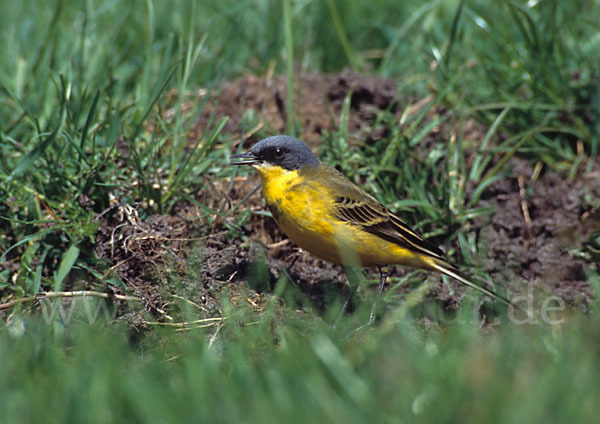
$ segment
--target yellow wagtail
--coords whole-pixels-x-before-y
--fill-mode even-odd
[[[268,208],[280,229],[302,248],[325,260],[342,265],[349,265],[348,258],[357,258],[362,267],[377,266],[381,274],[376,300],[379,296],[387,279],[388,265],[401,265],[443,273],[485,294],[510,306],[515,306],[509,300],[477,284],[446,261],[441,250],[415,232],[377,200],[349,180],[334,168],[321,163],[305,143],[290,136],[279,135],[262,139],[246,153],[235,155],[233,165],[251,165],[260,175],[262,182],[262,192]]]

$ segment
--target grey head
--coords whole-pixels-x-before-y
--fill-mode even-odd
[[[298,139],[289,136],[281,135],[264,138],[257,143],[245,153],[233,156],[234,158],[243,160],[231,164],[236,165],[246,164],[253,165],[270,165],[279,166],[288,170],[297,170],[304,166],[317,166],[319,163],[318,159],[312,152],[308,146]]]

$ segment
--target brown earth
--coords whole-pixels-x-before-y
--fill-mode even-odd
[[[384,129],[373,130],[374,119],[378,111],[387,110],[395,113],[400,110],[397,97],[396,84],[391,80],[344,71],[339,74],[315,74],[301,75],[298,79],[298,88],[295,92],[295,115],[299,117],[303,141],[311,145],[319,143],[322,131],[331,131],[338,127],[341,108],[349,90],[353,90],[350,107],[351,112],[348,127],[349,133],[354,140],[379,139],[384,135]],[[245,112],[250,109],[256,111],[260,118],[260,126],[270,134],[284,133],[286,126],[286,79],[282,77],[273,78],[252,76],[248,76],[224,85],[210,94],[210,100],[192,130],[191,136],[196,137],[201,134],[214,112],[217,117],[230,117],[223,131],[239,135],[241,121]],[[245,128],[249,133],[252,128]]]
[[[221,297],[226,291],[235,303],[243,296],[258,309],[262,308],[263,293],[271,291],[281,273],[286,271],[296,287],[321,311],[332,296],[342,298],[349,292],[342,268],[316,259],[287,241],[270,218],[253,214],[243,226],[241,234],[229,226],[235,219],[222,216],[207,217],[191,205],[182,205],[167,216],[152,216],[142,221],[132,211],[118,207],[101,217],[96,251],[100,256],[109,260],[115,271],[133,292],[143,298],[146,309],[157,319],[164,319],[172,302],[169,275],[177,275],[178,284],[186,296],[208,315],[217,313]],[[472,221],[472,229],[488,254],[484,264],[496,283],[505,285],[514,293],[527,293],[528,285],[540,293],[553,293],[569,304],[584,308],[595,294],[587,279],[587,267],[598,268],[600,213],[592,208],[590,199],[600,199],[600,164],[595,162],[592,172],[579,172],[571,182],[549,169],[538,170],[524,158],[515,157],[509,163],[513,173],[487,187],[478,206],[491,206],[496,209],[491,218]],[[385,110],[399,117],[406,106],[416,111],[426,102],[398,100],[394,81],[345,72],[333,75],[312,74],[299,77],[297,113],[301,118],[303,139],[313,146],[320,142],[321,133],[336,129],[343,102],[349,90],[353,89],[348,132],[354,140],[376,140],[386,136],[387,127],[373,125],[377,112]],[[217,94],[212,94],[192,130],[191,137],[197,137],[211,121],[211,115],[230,117],[225,130],[238,138],[242,129],[246,146],[255,143],[257,131],[269,134],[283,133],[285,128],[285,81],[282,77],[268,78],[248,76],[221,86]],[[227,182],[207,182],[206,188],[198,195],[199,202],[221,212],[264,209],[259,193],[252,194],[241,206],[239,202],[260,183],[255,175],[236,179],[230,191]],[[452,294],[442,282],[428,294],[446,307],[458,305],[465,290],[456,283]],[[469,119],[462,131],[473,139],[480,139],[487,129]],[[254,128],[239,129],[248,108],[254,110],[258,117],[258,125]],[[423,145],[448,137],[449,128],[435,128],[424,140]],[[250,278],[263,272],[269,276],[267,285],[246,287],[243,283],[264,279]],[[432,116],[449,112],[438,109],[428,112]],[[261,270],[259,258],[265,258],[267,270]],[[201,271],[190,271],[189,263],[196,264]],[[406,272],[397,266],[392,276]]]

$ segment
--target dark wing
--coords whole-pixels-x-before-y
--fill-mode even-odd
[[[337,197],[335,202],[337,210],[337,217],[354,225],[359,225],[366,231],[383,239],[396,244],[401,247],[421,253],[428,256],[444,260],[442,251],[437,247],[413,231],[399,218],[393,214],[384,206],[372,197],[367,195],[367,198],[359,200],[341,196]]]

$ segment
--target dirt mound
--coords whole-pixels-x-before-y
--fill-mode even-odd
[[[341,267],[325,263],[300,250],[285,238],[271,219],[253,213],[242,228],[243,234],[235,234],[225,217],[219,216],[209,223],[198,221],[192,229],[190,216],[201,214],[184,207],[169,216],[153,216],[144,221],[120,212],[102,218],[97,250],[99,256],[109,259],[115,270],[137,294],[143,297],[149,310],[159,317],[169,303],[162,294],[162,289],[150,283],[157,280],[150,272],[190,260],[190,250],[195,257],[202,271],[194,275],[182,271],[184,288],[208,312],[217,310],[224,286],[234,302],[242,295],[258,308],[262,307],[261,292],[270,291],[282,272],[286,272],[297,287],[318,307],[323,306],[332,290],[342,297],[348,289]],[[477,233],[480,246],[488,249],[488,259],[484,265],[498,283],[505,284],[513,292],[526,293],[529,282],[538,290],[556,294],[571,304],[585,305],[594,294],[586,278],[586,268],[593,264],[588,247],[599,250],[592,239],[600,226],[599,214],[591,209],[589,198],[600,198],[600,167],[597,163],[592,173],[578,173],[573,181],[564,180],[551,170],[536,171],[525,159],[513,158],[510,163],[513,168],[513,175],[497,180],[484,191],[479,206],[493,206],[495,211],[491,218],[474,220],[472,227]],[[301,120],[303,139],[314,145],[320,142],[322,132],[336,130],[343,102],[349,91],[353,89],[348,131],[357,139],[376,139],[385,136],[386,127],[373,128],[377,113],[384,110],[398,115],[406,105],[400,104],[394,81],[345,72],[333,75],[312,74],[297,78],[296,107]],[[229,117],[225,131],[239,136],[241,130],[248,134],[257,129],[239,127],[248,108],[254,110],[258,117],[259,126],[269,133],[282,133],[285,128],[285,78],[248,76],[225,84],[210,96],[190,135],[198,136],[212,118]],[[240,203],[259,182],[255,175],[236,179],[231,190],[226,183],[214,182],[198,195],[199,201],[215,210],[264,210],[262,201],[257,193]],[[442,283],[430,294],[448,307],[459,305],[463,287],[452,293]],[[260,274],[267,277],[263,287],[251,287],[249,291],[239,290],[242,281],[258,280],[249,277]],[[463,133],[485,134],[485,129],[472,120],[466,120]],[[450,130],[436,127],[430,137],[424,137],[421,149],[439,138],[439,133]],[[256,257],[266,257],[267,269],[260,269]],[[429,112],[433,116],[449,112],[438,108]],[[254,248],[242,240],[244,234],[254,242]],[[395,267],[392,276],[405,272],[401,267]],[[199,235],[195,241],[190,242],[190,234]],[[413,102],[416,109],[424,102]]]
[[[399,110],[396,85],[392,80],[358,74],[348,71],[338,74],[304,74],[297,77],[295,96],[295,114],[299,117],[303,140],[310,144],[318,143],[323,130],[332,131],[340,125],[338,121],[344,100],[350,90],[353,90],[350,107],[352,112],[348,124],[350,133],[357,138],[364,137],[379,139],[383,134],[383,130],[374,132],[372,126],[377,112],[384,110],[395,112]],[[202,133],[213,113],[218,117],[230,117],[224,131],[235,134],[240,131],[240,124],[245,112],[251,109],[259,115],[261,124],[265,126],[270,133],[284,133],[286,128],[286,78],[281,76],[271,78],[267,77],[247,76],[226,84],[210,94],[211,98],[194,126],[196,131],[192,133],[192,137]]]

